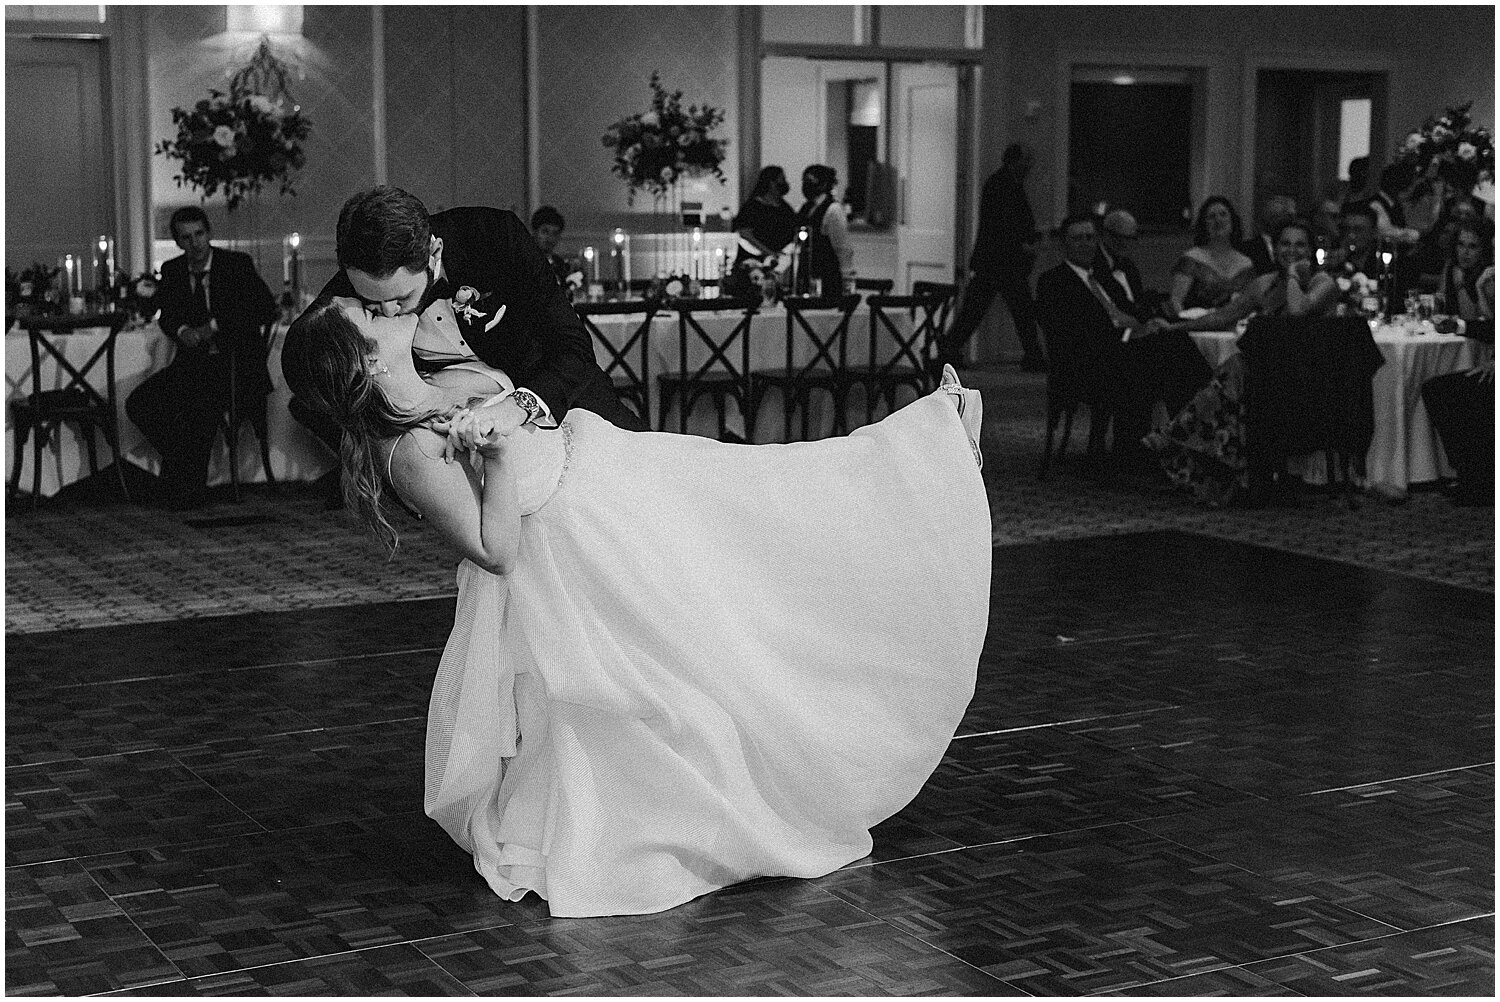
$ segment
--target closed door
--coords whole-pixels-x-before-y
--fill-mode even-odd
[[[893,158],[898,172],[897,291],[908,292],[913,281],[954,282],[958,126],[957,119],[958,73],[956,67],[920,64],[893,66],[892,119]]]
[[[7,266],[18,271],[36,261],[56,266],[58,258],[67,253],[88,257],[98,235],[114,233],[113,189],[108,137],[103,43],[99,41],[7,38],[5,45],[5,229]]]

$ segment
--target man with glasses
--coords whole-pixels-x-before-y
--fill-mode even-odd
[[[1138,320],[1148,320],[1155,312],[1155,297],[1145,289],[1139,270],[1131,255],[1138,240],[1138,228],[1136,220],[1128,211],[1117,209],[1108,213],[1102,221],[1098,253],[1094,259],[1093,273],[1117,307]]]

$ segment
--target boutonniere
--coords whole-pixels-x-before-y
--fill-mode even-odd
[[[451,302],[455,315],[470,323],[483,319],[487,315],[479,308],[479,304],[491,297],[494,293],[480,293],[472,286],[462,286],[457,290]],[[494,328],[505,314],[507,308],[506,304],[500,304],[493,316],[485,325],[484,330],[488,331]]]

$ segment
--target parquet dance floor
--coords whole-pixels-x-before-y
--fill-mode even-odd
[[[267,995],[479,994],[814,995],[1487,995],[1493,993],[1493,595],[1205,536],[1160,532],[997,548],[990,629],[973,706],[941,766],[916,801],[877,830],[874,856],[819,880],[759,879],[654,916],[552,921],[535,897],[514,905],[493,897],[460,849],[420,813],[425,700],[454,603],[441,599],[10,635],[6,644],[6,994]]]

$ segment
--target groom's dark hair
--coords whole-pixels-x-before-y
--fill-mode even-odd
[[[384,279],[402,267],[415,271],[423,270],[429,257],[431,230],[427,211],[420,200],[402,189],[392,186],[380,186],[352,195],[341,209],[336,232],[336,251],[339,268],[356,270]]]

